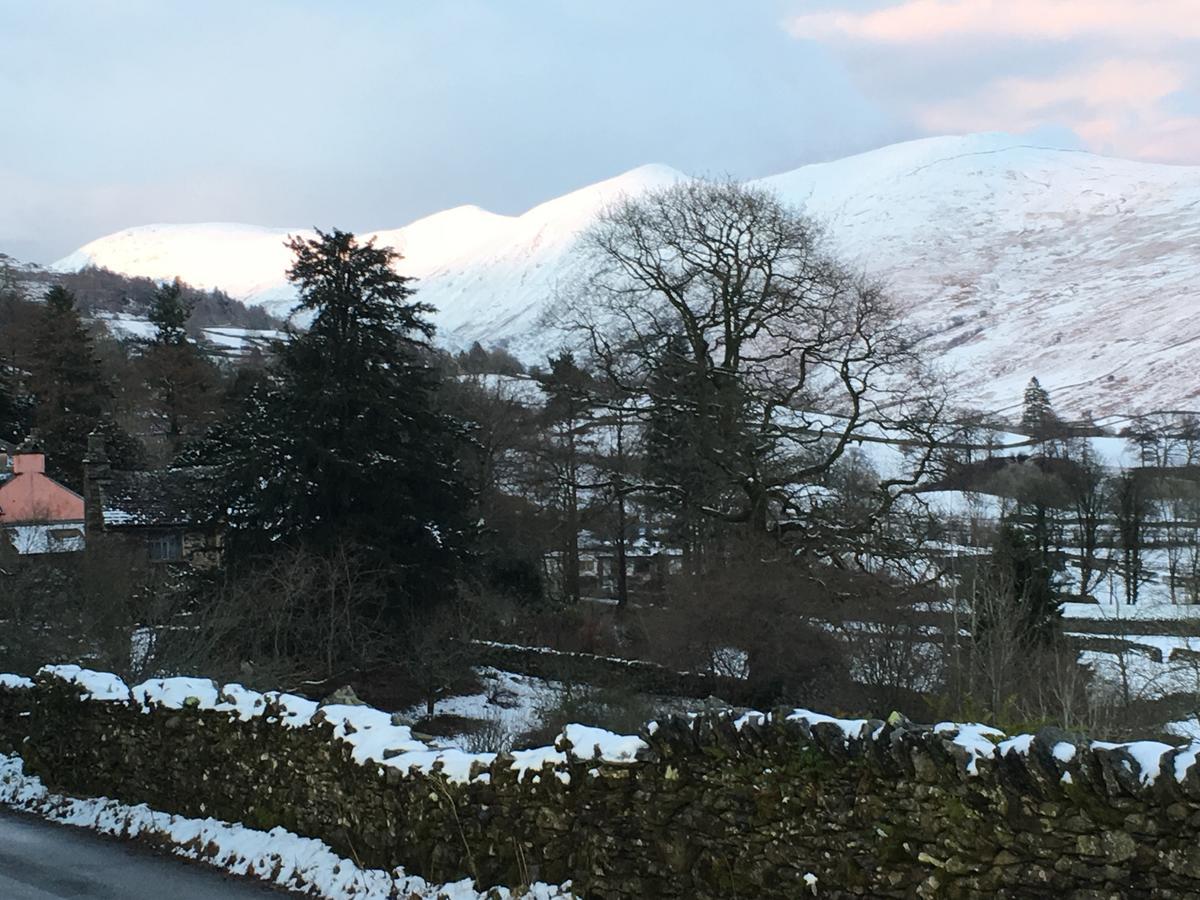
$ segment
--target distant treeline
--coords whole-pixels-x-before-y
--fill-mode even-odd
[[[104,268],[89,267],[77,272],[64,275],[55,280],[76,295],[79,311],[86,316],[99,312],[122,313],[142,317],[147,316],[158,288],[158,282],[150,278],[126,276]],[[232,327],[255,329],[270,329],[280,327],[281,322],[261,308],[247,305],[219,290],[202,290],[183,283],[183,298],[191,307],[191,316],[188,323],[189,328]]]

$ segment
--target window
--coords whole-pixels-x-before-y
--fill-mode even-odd
[[[84,535],[81,528],[60,528],[47,530],[49,552],[81,550],[84,548]]]
[[[179,533],[155,536],[149,539],[148,543],[149,559],[153,562],[168,562],[182,560],[182,538]]]

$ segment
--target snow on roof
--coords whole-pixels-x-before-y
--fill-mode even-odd
[[[205,501],[205,490],[217,471],[211,467],[188,467],[159,470],[135,471],[114,471],[99,485],[103,519],[106,526],[138,526],[179,527],[207,521],[210,507]]]

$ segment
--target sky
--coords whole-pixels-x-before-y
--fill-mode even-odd
[[[1037,140],[1147,161],[1200,164],[1200,0],[489,0],[323,2],[318,0],[0,0],[0,252],[45,264],[106,233],[147,223],[229,221],[288,227],[390,228],[465,202],[506,214],[645,163],[664,163],[690,173],[755,177],[927,135],[984,131],[1031,133]]]

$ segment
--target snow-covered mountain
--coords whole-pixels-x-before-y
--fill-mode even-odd
[[[931,359],[959,372],[968,392],[979,406],[1008,410],[1017,404],[1026,380],[1033,374],[1052,390],[1057,406],[1077,413],[1200,408],[1200,168],[1137,163],[1030,144],[1017,137],[991,134],[916,140],[829,163],[811,165],[760,181],[826,224],[832,245],[846,258],[885,279],[902,307],[921,330]],[[558,286],[572,279],[574,238],[608,202],[685,177],[668,167],[646,166],[539,205],[519,216],[500,216],[475,207],[458,207],[375,236],[404,253],[403,271],[420,278],[421,298],[435,305],[441,338],[451,345],[503,342],[520,355],[536,358],[548,349],[536,321]],[[240,225],[148,225],[98,239],[55,264],[60,271],[95,264],[136,276],[175,277],[286,313],[295,297],[282,276],[289,260],[282,238],[303,229],[271,229]]]

